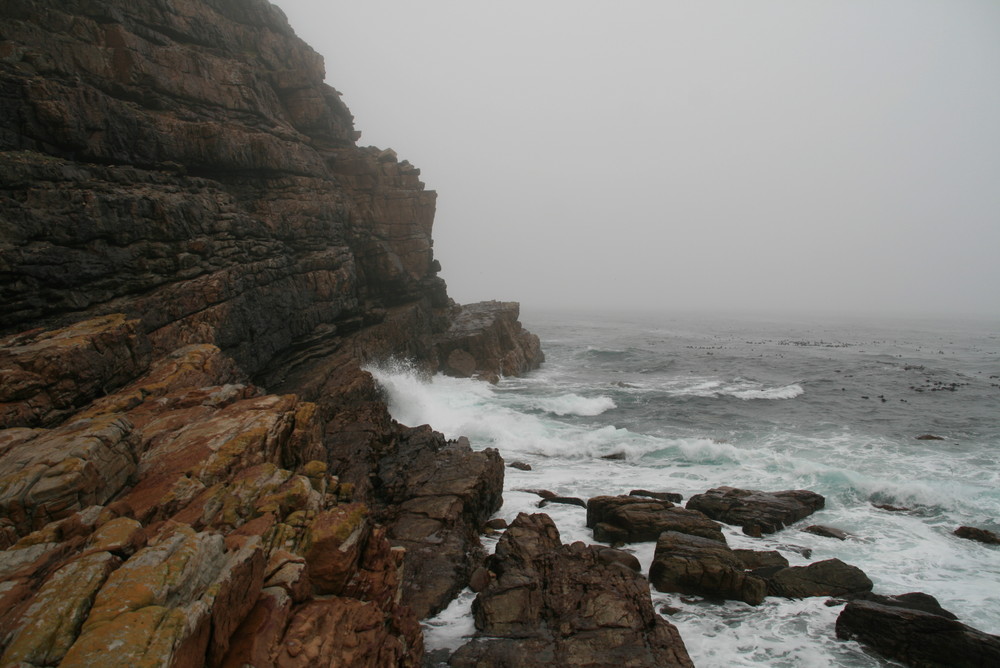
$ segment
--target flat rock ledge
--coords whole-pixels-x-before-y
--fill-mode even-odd
[[[663,532],[674,531],[699,536],[726,544],[720,524],[708,518],[701,512],[678,507],[671,501],[635,496],[600,496],[589,499],[587,503],[587,526],[593,529],[595,540],[612,543],[655,542]]]
[[[646,579],[634,570],[629,560],[616,558],[612,549],[578,543],[562,545],[556,526],[546,514],[521,514],[511,523],[488,562],[492,580],[473,602],[476,629],[480,636],[458,649],[450,659],[450,665],[459,668],[479,666],[568,666],[693,667],[677,629],[654,612]]]
[[[790,490],[775,492],[767,492],[722,486],[691,497],[686,505],[688,509],[697,510],[715,520],[732,525],[740,526],[747,535],[759,537],[764,534],[774,533],[824,507],[825,499],[819,494],[806,490]]]

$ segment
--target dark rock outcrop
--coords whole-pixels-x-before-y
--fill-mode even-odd
[[[774,573],[789,566],[788,559],[776,551],[760,551],[745,549],[734,549],[733,552],[736,557],[742,564],[744,568],[753,574],[765,579]]]
[[[961,526],[953,532],[954,535],[965,539],[972,540],[986,544],[1000,544],[1000,536],[994,532],[981,528],[966,526]]]
[[[828,601],[827,605],[843,604],[847,601],[867,601],[887,606],[904,608],[926,612],[944,617],[948,619],[957,620],[957,616],[942,607],[935,597],[922,592],[912,592],[893,596],[889,596],[868,592],[862,592],[845,595]]]
[[[698,595],[713,599],[738,600],[754,605],[761,604],[767,592],[767,583],[761,578],[746,572],[742,561],[725,543],[702,537],[671,531],[662,534],[657,542],[653,561],[650,567],[650,581],[658,591]]]
[[[814,596],[836,596],[844,594],[872,591],[873,583],[861,569],[843,562],[838,559],[830,559],[803,566],[789,567],[779,570],[768,577],[768,591],[770,595],[792,598],[802,598]]]
[[[635,496],[598,496],[590,499],[587,504],[587,526],[593,529],[595,540],[606,542],[633,542],[656,541],[664,531],[675,531],[703,537],[726,543],[719,524],[697,511],[676,507],[672,502]]]
[[[805,490],[790,490],[770,493],[754,490],[746,490],[723,486],[691,497],[686,505],[688,509],[698,510],[714,520],[742,527],[744,533],[753,536],[776,532],[824,507],[825,501],[821,495]]]
[[[527,370],[536,368],[544,359],[537,336],[525,332],[518,321],[519,305],[514,302],[499,302],[491,301],[459,307],[452,312],[449,327],[435,338],[436,349],[442,371],[450,375],[465,377],[475,376],[495,382],[502,376],[517,376]]]
[[[836,620],[836,633],[839,638],[857,640],[887,658],[898,660],[910,666],[927,667],[946,666],[960,668],[969,668],[1000,665],[1000,637],[984,633],[951,619],[929,612],[867,601],[850,601]]]
[[[682,494],[670,492],[658,492],[640,489],[639,489],[629,491],[629,496],[633,496],[646,497],[678,503],[682,501],[683,497]]]
[[[589,666],[604,665],[627,666],[693,666],[677,630],[653,611],[647,581],[613,550],[578,543],[562,545],[557,528],[546,515],[520,515],[510,524],[488,565],[497,576],[477,597],[473,605],[476,627],[482,637],[463,645],[450,659],[451,666]]]

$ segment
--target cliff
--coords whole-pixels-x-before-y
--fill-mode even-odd
[[[357,146],[352,116],[324,79],[323,60],[294,34],[281,11],[264,0],[4,0],[0,13],[0,428],[0,665],[418,665],[423,650],[418,620],[441,609],[466,582],[477,559],[481,526],[500,503],[504,466],[498,453],[393,422],[364,362],[394,356],[411,358],[431,370],[493,379],[535,368],[542,359],[537,338],[522,330],[514,302],[457,306],[448,297],[431,238],[436,195],[420,182],[420,171],[388,150]]]

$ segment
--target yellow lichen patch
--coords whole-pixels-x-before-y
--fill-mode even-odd
[[[181,591],[190,594],[203,579],[213,577],[208,568],[221,556],[223,548],[221,537],[208,537],[204,534],[197,534],[188,526],[177,524],[155,542],[134,555],[110,577],[95,599],[94,607],[83,628],[84,632],[110,622],[125,613],[149,606],[166,604]],[[191,570],[207,572],[192,574]]]
[[[86,549],[94,549],[104,551],[124,551],[130,553],[134,548],[137,541],[137,534],[142,531],[141,523],[131,518],[125,517],[119,517],[105,523],[90,536],[87,543]]]
[[[63,661],[63,665],[90,668],[134,667],[141,665],[147,655],[153,640],[164,621],[177,612],[161,606],[150,606],[124,613],[107,623],[95,628],[86,628],[67,653]],[[152,665],[170,665],[165,659],[170,657],[161,657],[161,663]],[[162,634],[158,646],[163,645]]]
[[[237,469],[239,464],[251,464],[265,461],[269,456],[266,445],[269,429],[265,426],[258,426],[242,432],[226,440],[208,459],[198,472],[198,476],[203,482],[210,483],[216,481],[227,472]]]
[[[38,665],[55,665],[60,661],[73,643],[88,612],[96,592],[104,583],[110,572],[120,564],[119,560],[107,552],[94,552],[86,555],[62,567],[47,580],[35,596],[33,602],[21,619],[19,627],[3,655],[0,664],[5,666],[21,662]]]
[[[259,497],[256,508],[257,513],[272,512],[279,517],[283,517],[294,509],[302,509],[311,505],[315,507],[318,503],[317,493],[311,485],[308,479],[302,476],[293,476],[274,492],[265,496]]]

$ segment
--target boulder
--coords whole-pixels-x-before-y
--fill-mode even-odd
[[[670,531],[662,534],[658,540],[650,570],[650,581],[658,591],[698,595],[713,599],[738,600],[754,605],[761,604],[767,592],[767,584],[763,579],[746,572],[741,561],[725,543],[693,535]]]
[[[861,569],[843,562],[838,559],[830,559],[803,566],[787,567],[776,572],[768,578],[768,594],[788,598],[802,598],[816,596],[836,596],[845,594],[872,591],[873,583]]]
[[[935,597],[922,592],[913,592],[892,596],[881,595],[870,592],[862,592],[844,595],[828,601],[826,605],[841,605],[848,601],[867,601],[887,606],[904,608],[926,612],[944,617],[948,619],[957,620],[957,616],[942,607]]]
[[[497,575],[477,597],[472,606],[479,637],[457,649],[449,663],[456,668],[479,666],[693,666],[677,630],[653,611],[647,580],[604,548],[580,544],[562,545],[557,529],[548,516],[521,514],[514,520],[498,544],[488,567]]]
[[[677,507],[669,501],[630,496],[599,496],[588,500],[587,526],[593,528],[595,540],[606,542],[634,542],[655,541],[664,531],[676,531],[707,538],[725,543],[725,538],[718,523],[709,519],[700,512]]]
[[[805,528],[801,531],[824,537],[833,538],[843,541],[846,540],[849,534],[842,530],[830,527],[819,525],[811,525]]]
[[[683,498],[682,494],[670,492],[658,492],[639,489],[629,491],[629,496],[649,497],[654,499],[673,502],[674,503],[680,503]]]
[[[952,533],[961,538],[972,540],[986,544],[1000,544],[1000,535],[988,530],[975,527],[965,526],[961,526]]]
[[[747,570],[754,574],[765,578],[781,569],[789,567],[789,563],[787,559],[777,551],[760,551],[745,549],[734,549],[733,553],[743,566]]]
[[[789,490],[770,493],[756,490],[747,490],[723,486],[691,497],[686,505],[688,509],[698,510],[714,520],[742,527],[744,534],[755,536],[776,532],[824,507],[825,501],[821,495],[805,490]]]
[[[954,620],[929,612],[882,604],[870,601],[850,601],[835,622],[837,638],[857,640],[888,659],[897,660],[911,666],[945,666],[957,668],[968,668],[1000,665],[1000,636],[987,634]]]

